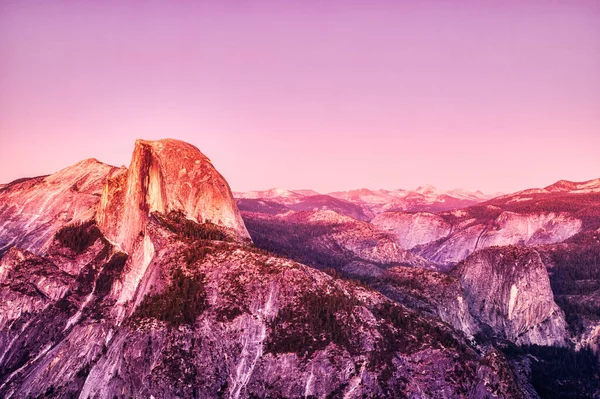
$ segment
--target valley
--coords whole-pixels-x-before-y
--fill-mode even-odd
[[[195,398],[323,398],[327,397],[530,398],[581,398],[599,395],[598,348],[600,341],[600,180],[581,183],[561,182],[548,187],[493,198],[460,190],[442,193],[429,186],[415,191],[358,190],[324,195],[311,191],[273,190],[232,194],[227,182],[196,147],[178,140],[136,141],[129,167],[115,168],[91,158],[50,175],[16,181],[0,187],[0,396],[7,398],[112,398],[116,397]]]

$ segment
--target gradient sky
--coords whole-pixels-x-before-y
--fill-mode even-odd
[[[580,181],[600,177],[600,1],[367,1],[363,2],[341,1],[0,1],[0,183],[21,177],[47,174],[90,156],[114,165],[128,165],[135,139],[179,138],[200,147],[236,191],[275,187],[312,188],[322,192],[354,188],[413,188],[428,183],[444,189],[459,187],[495,192],[544,186],[560,179]]]

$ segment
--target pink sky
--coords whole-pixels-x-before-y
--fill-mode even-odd
[[[428,183],[444,189],[458,187],[506,192],[547,185],[562,178],[579,181],[600,177],[600,1],[442,1],[438,2],[364,1],[308,1],[128,1],[75,2],[59,1],[4,1],[0,3],[0,183],[20,177],[51,173],[84,158],[93,157],[114,165],[128,164],[135,139],[177,138],[199,146],[237,191],[275,187],[312,188],[322,192],[353,188],[413,188]]]

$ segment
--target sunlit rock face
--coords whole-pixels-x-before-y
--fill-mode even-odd
[[[582,226],[582,221],[566,213],[553,213],[521,214],[505,211],[496,219],[494,227],[487,230],[482,236],[479,243],[479,247],[485,247],[499,245],[534,245],[554,243],[562,241],[570,237],[580,231]]]
[[[373,219],[371,223],[383,230],[391,232],[400,246],[405,249],[411,249],[416,246],[434,241],[447,236],[451,231],[451,226],[441,217],[435,214],[422,212],[418,213],[390,212],[384,212]]]
[[[460,279],[471,314],[481,322],[490,326],[499,336],[520,344],[555,345],[565,345],[567,337],[566,326],[563,312],[555,303],[547,271],[538,254],[535,250],[517,247],[492,247],[475,253],[457,267],[456,274]]]
[[[582,228],[582,221],[570,214],[566,213],[545,212],[521,214],[504,210],[496,218],[482,221],[468,220],[453,226],[447,235],[441,236],[443,232],[439,229],[440,221],[436,219],[429,220],[425,219],[413,220],[412,224],[406,227],[402,227],[405,231],[416,231],[419,238],[422,231],[432,231],[440,234],[431,234],[429,243],[424,244],[418,248],[417,253],[431,261],[443,264],[456,263],[464,259],[469,255],[477,250],[493,246],[516,245],[530,246],[560,242],[580,232]]]
[[[87,159],[48,176],[20,180],[0,188],[0,254],[10,247],[15,246],[39,254],[45,252],[56,230],[66,223],[71,223],[92,219],[95,215],[105,181],[111,176],[117,176],[123,173],[124,169],[116,168],[102,163],[94,159]]]
[[[108,181],[103,191],[97,219],[101,230],[109,240],[118,244],[124,251],[131,251],[138,236],[144,232],[150,213],[155,212],[167,213],[171,211],[180,211],[188,218],[200,223],[209,222],[234,230],[240,237],[250,239],[236,206],[228,184],[212,165],[209,159],[192,145],[174,139],[165,139],[157,141],[136,140],[135,146],[130,166],[126,174],[117,177]]]

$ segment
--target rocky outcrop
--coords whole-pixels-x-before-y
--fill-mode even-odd
[[[544,244],[548,244],[562,241],[570,237],[579,232],[582,226],[581,220],[565,213],[518,214],[513,212],[505,211],[500,214],[496,220],[493,227],[484,232],[480,239],[478,244],[479,248],[501,245],[512,245],[517,244],[530,246]]]
[[[544,212],[536,213],[518,213],[507,211],[498,211],[498,215],[491,218],[470,219],[466,210],[466,216],[459,218],[452,226],[451,233],[443,237],[432,235],[429,243],[423,244],[415,248],[415,252],[436,263],[447,264],[456,263],[464,259],[470,254],[480,249],[495,246],[518,245],[531,246],[561,242],[578,233],[582,228],[582,220],[567,213]],[[421,219],[404,229],[410,231],[425,231],[435,229],[440,220],[435,220],[433,228],[424,227],[421,223],[430,221]],[[495,209],[491,209],[492,214]]]
[[[243,212],[243,216],[255,243],[264,248],[300,260],[305,263],[320,268],[335,268],[355,276],[368,277],[376,275],[383,269],[400,264],[426,268],[435,268],[430,262],[400,247],[395,241],[393,236],[376,228],[370,223],[357,220],[330,210],[290,212],[284,214],[272,215]]]
[[[3,296],[0,302],[0,330],[6,331],[15,321],[25,315],[34,313],[43,309],[48,303],[59,300],[66,295],[70,288],[72,277],[62,271],[52,263],[29,252],[13,247],[0,259],[0,286],[8,295]],[[0,358],[4,357],[6,351],[0,352]],[[0,343],[7,341],[0,339]]]
[[[55,232],[66,223],[73,223],[92,219],[95,215],[100,196],[105,182],[111,176],[115,177],[123,173],[125,169],[119,169],[102,163],[94,159],[87,159],[48,176],[29,179],[22,179],[0,188],[0,255],[11,246],[16,246],[37,254],[42,254],[48,247]]]
[[[456,268],[455,274],[460,280],[471,314],[481,322],[491,327],[498,336],[519,344],[556,345],[565,345],[567,338],[566,325],[563,312],[555,303],[547,271],[536,250],[511,246],[512,247],[494,247],[479,251],[469,257]]]
[[[591,231],[579,235],[571,240],[563,243],[536,247],[549,273],[550,281],[557,304],[564,310],[570,331],[574,332],[575,349],[579,350],[589,348],[595,353],[600,354],[600,231]]]
[[[464,332],[467,337],[472,338],[483,330],[479,322],[471,314],[467,302],[464,298],[464,293],[458,278],[445,273],[418,268],[397,266],[384,271],[369,282],[372,286],[390,298],[411,308],[422,310],[435,315],[457,330]]]
[[[182,212],[186,217],[199,223],[209,222],[234,230],[241,238],[250,239],[239,213],[227,182],[216,170],[208,158],[192,145],[174,139],[166,139],[157,141],[136,140],[135,146],[130,166],[127,173],[108,181],[103,190],[97,218],[100,229],[109,240],[118,244],[124,251],[131,252],[136,238],[143,233],[151,212],[168,213],[172,211]]]
[[[422,212],[418,213],[390,212],[384,212],[375,217],[370,223],[385,231],[391,232],[394,236],[396,241],[401,248],[407,249],[411,249],[416,246],[432,242],[449,235],[451,231],[451,226],[441,217],[435,214]]]
[[[467,398],[471,392],[508,397],[527,397],[514,382],[508,362],[496,365],[505,377],[501,385],[480,379],[489,364],[467,341],[441,321],[389,301],[380,294],[288,260],[266,255],[241,242],[207,240],[189,241],[182,231],[172,231],[158,219],[150,218],[145,233],[154,248],[152,259],[138,281],[133,298],[126,305],[125,318],[113,312],[136,262],[101,238],[78,254],[55,240],[49,249],[50,258],[40,258],[13,248],[1,262],[0,298],[2,306],[10,306],[12,300],[31,304],[23,314],[9,313],[0,334],[0,396],[5,398],[38,397],[114,398],[119,397],[203,398],[216,397],[240,398],[261,397],[382,397],[415,396],[424,391],[437,398]],[[75,277],[64,272],[50,261],[68,257],[81,268]]]
[[[90,160],[52,176],[25,180],[0,187],[2,239],[9,237],[0,261],[0,398],[70,397],[87,398],[139,397],[172,398],[332,397],[535,398],[526,373],[516,372],[511,360],[487,343],[473,344],[482,327],[519,344],[564,345],[566,335],[562,312],[555,306],[545,270],[534,250],[488,248],[471,256],[451,275],[425,269],[433,265],[398,245],[399,239],[410,240],[408,227],[395,238],[392,226],[387,231],[329,210],[260,215],[253,227],[268,244],[286,245],[290,257],[312,260],[319,266],[337,268],[349,274],[380,279],[375,286],[396,302],[359,283],[331,276],[288,259],[277,257],[252,245],[226,182],[195,147],[175,140],[137,141],[130,169],[117,169]],[[443,241],[444,223],[459,231],[494,228],[464,210],[443,217],[436,229],[420,231],[416,241],[405,243],[421,251],[424,237],[431,234]],[[553,238],[563,233],[547,219],[528,236],[529,243],[547,242],[540,229],[551,230]],[[26,202],[30,197],[39,213],[31,216]],[[525,225],[510,215],[501,223]],[[486,235],[479,230],[473,248]],[[409,226],[414,216],[403,216],[403,223]]]

